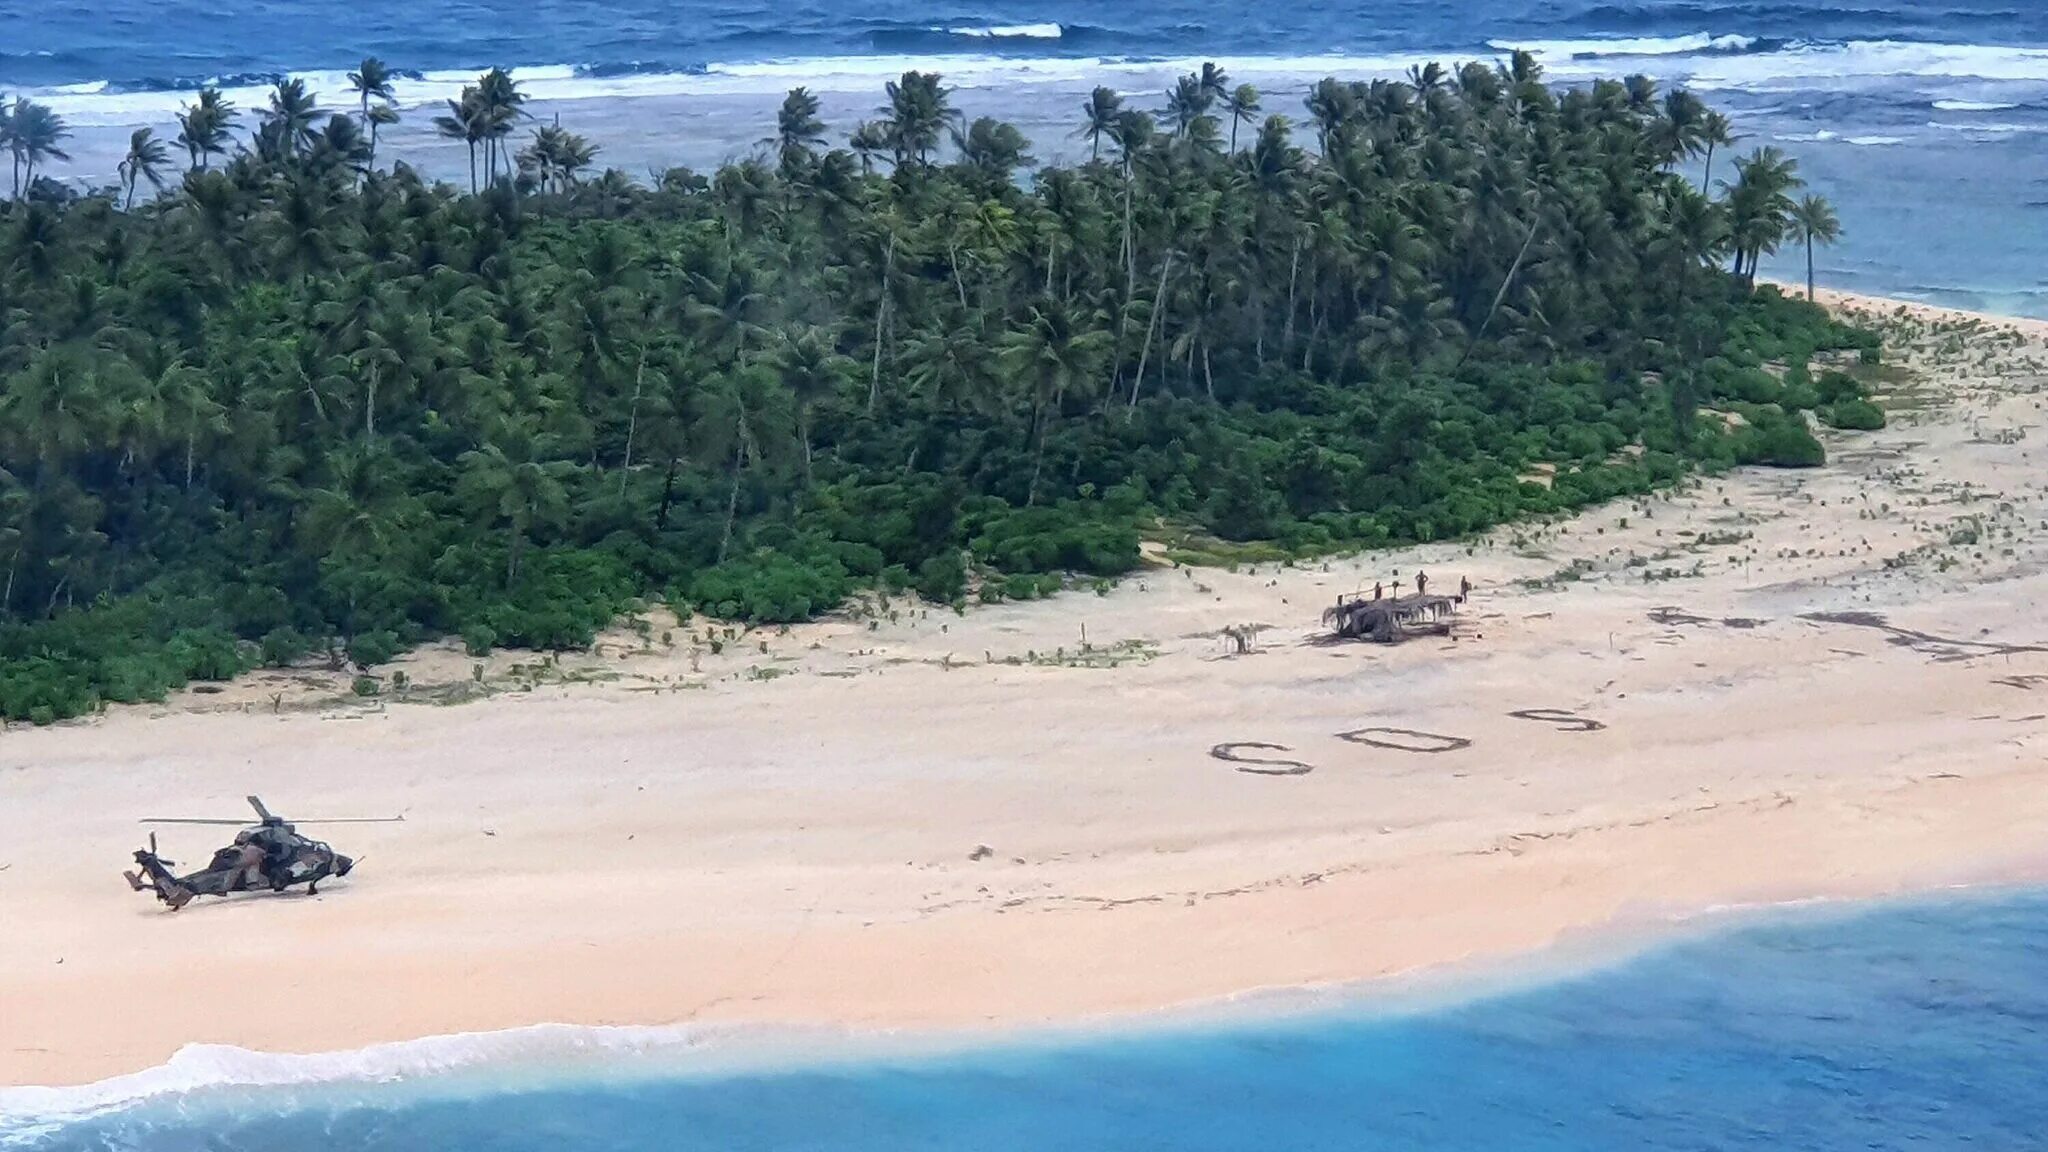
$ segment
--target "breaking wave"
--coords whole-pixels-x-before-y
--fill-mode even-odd
[[[1988,112],[2009,110],[2019,106],[2013,103],[1956,99],[1938,99],[1932,102],[1932,107],[1939,111],[1962,112]]]
[[[1038,23],[1032,24],[985,27],[953,27],[945,29],[949,34],[974,38],[1013,39],[1059,39],[1063,33],[1063,27],[1057,23]]]
[[[1584,59],[1619,56],[1667,56],[1748,51],[1760,43],[1759,38],[1742,35],[1714,35],[1702,32],[1690,35],[1671,37],[1606,38],[1519,41],[1498,39],[1488,41],[1489,47],[1505,52],[1517,49],[1526,50],[1541,59]]]
[[[541,63],[511,70],[536,102],[674,95],[775,95],[797,83],[822,92],[872,92],[882,81],[912,69],[935,71],[968,88],[1095,83],[1145,90],[1213,58],[1244,80],[1282,86],[1334,75],[1344,79],[1399,75],[1414,63],[1499,59],[1517,46],[1533,52],[1554,79],[1569,82],[1633,71],[1697,88],[1768,92],[1865,89],[1890,82],[2048,83],[2048,48],[1894,41],[1790,42],[1704,32],[1688,36],[1520,41],[1494,38],[1481,49],[1245,56],[1066,54],[1046,50],[1072,41],[1076,28],[1048,23],[927,28],[916,35],[938,38],[929,51],[803,56],[754,60],[588,66]],[[287,74],[259,74],[121,82],[97,80],[26,90],[79,125],[167,122],[204,82],[216,84],[242,108],[261,107],[269,85]],[[403,73],[395,85],[400,107],[421,107],[454,97],[475,75],[466,69]],[[333,109],[354,105],[344,71],[292,72]],[[1943,97],[1932,103],[1941,112],[1988,112],[2016,106],[2010,101]],[[973,52],[947,49],[968,43],[986,46]]]

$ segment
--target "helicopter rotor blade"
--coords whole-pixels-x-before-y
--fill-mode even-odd
[[[263,823],[246,819],[164,818],[144,818],[138,822],[146,824],[171,824],[245,827]],[[405,822],[404,815],[390,817],[368,818],[344,818],[321,820],[307,820],[289,821],[294,824],[352,824]]]

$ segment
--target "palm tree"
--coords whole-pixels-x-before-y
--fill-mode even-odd
[[[464,87],[459,98],[447,101],[448,113],[435,117],[434,124],[442,137],[465,142],[469,156],[470,189],[473,196],[479,191],[477,160],[477,146],[485,140],[488,115],[477,87],[470,85]]]
[[[1774,147],[1763,147],[1736,162],[1737,181],[1727,188],[1726,201],[1735,253],[1733,273],[1753,284],[1761,254],[1774,253],[1790,228],[1795,205],[1789,193],[1801,186],[1796,162]]]
[[[1122,97],[1114,90],[1105,86],[1097,86],[1092,91],[1089,99],[1083,106],[1084,122],[1074,135],[1088,139],[1091,144],[1090,162],[1099,159],[1100,145],[1104,136],[1113,135],[1116,122],[1122,111]]]
[[[14,198],[20,200],[33,188],[37,166],[45,160],[69,161],[71,156],[58,145],[71,134],[61,117],[47,107],[23,97],[17,97],[5,117],[4,129],[5,141],[12,159],[14,175]]]
[[[849,146],[859,158],[863,172],[873,173],[875,161],[891,155],[891,148],[887,125],[876,121],[860,121],[849,135]]]
[[[598,149],[579,135],[566,131],[557,122],[536,129],[530,143],[516,157],[519,170],[524,174],[530,173],[542,194],[565,193],[593,162]]]
[[[1199,89],[1204,95],[1203,107],[1205,111],[1219,103],[1227,102],[1232,92],[1227,74],[1222,67],[1212,62],[1205,62],[1195,77]]]
[[[542,451],[545,439],[526,428],[505,424],[481,448],[465,452],[456,461],[460,467],[456,488],[473,512],[504,526],[507,534],[507,583],[517,581],[523,552],[534,529],[556,525],[567,515],[568,499],[564,483],[572,468],[564,461],[546,459]]]
[[[1815,294],[1814,273],[1814,244],[1830,245],[1840,238],[1840,223],[1831,205],[1825,198],[1812,194],[1806,194],[1794,205],[1790,214],[1790,222],[1793,234],[1803,242],[1806,252],[1808,300],[1812,300]]]
[[[187,150],[192,167],[203,171],[209,167],[211,158],[226,152],[232,126],[239,114],[233,104],[224,97],[218,88],[208,86],[201,89],[195,102],[177,115],[180,131],[176,142]]]
[[[1231,119],[1229,151],[1235,154],[1238,129],[1241,124],[1248,124],[1254,121],[1261,110],[1260,98],[1256,88],[1250,84],[1241,84],[1232,91],[1225,101],[1225,107]]]
[[[156,138],[154,129],[144,127],[133,131],[127,153],[116,169],[126,190],[124,210],[131,209],[139,180],[146,179],[154,188],[161,190],[164,185],[164,169],[170,164],[165,144]]]
[[[789,90],[778,112],[776,134],[765,142],[775,145],[783,178],[788,179],[805,170],[814,156],[814,149],[826,142],[825,125],[819,116],[820,100],[806,88],[800,86]]]
[[[835,351],[825,333],[816,327],[783,333],[781,344],[766,358],[795,404],[797,424],[807,479],[812,465],[811,416],[817,405],[831,398],[847,384],[856,369],[853,361]]]
[[[1094,390],[1103,384],[1102,367],[1109,343],[1109,333],[1062,301],[1047,301],[1032,308],[1029,325],[1004,336],[998,351],[1000,361],[1016,380],[1030,386],[1035,439],[1034,462],[1026,503],[1034,503],[1049,423],[1057,418],[1066,395]]]
[[[316,99],[301,79],[291,78],[277,82],[269,98],[269,106],[262,116],[261,131],[283,158],[296,158],[311,144],[315,131],[313,125],[318,112]]]
[[[1203,86],[1199,74],[1190,74],[1179,78],[1174,89],[1168,91],[1166,105],[1162,112],[1163,117],[1172,123],[1172,135],[1177,138],[1186,138],[1195,122],[1205,117],[1211,104],[1211,94]]]
[[[1736,140],[1730,122],[1719,111],[1709,110],[1702,115],[1697,135],[1698,145],[1704,148],[1705,160],[1701,188],[1704,194],[1711,185],[1711,171],[1716,147],[1732,147]]]
[[[980,117],[964,130],[956,125],[951,135],[964,165],[979,170],[996,183],[1008,182],[1016,168],[1034,163],[1033,158],[1028,155],[1029,141],[1013,126],[991,117]]]
[[[503,141],[512,131],[518,119],[525,115],[523,108],[526,98],[509,72],[502,68],[494,67],[480,76],[476,86],[481,110],[480,126],[486,149],[486,183],[496,183],[499,161],[503,153]],[[506,165],[509,174],[510,162],[508,158]]]
[[[387,66],[376,56],[364,57],[357,70],[348,73],[348,80],[359,99],[361,125],[369,135],[371,157],[374,157],[380,125],[396,121],[396,110],[392,106],[395,100],[392,75]],[[388,113],[389,117],[373,115],[371,103],[374,98],[378,103],[378,111]]]
[[[951,89],[941,85],[939,74],[908,71],[898,80],[885,84],[888,103],[878,110],[886,117],[882,122],[900,167],[913,157],[921,167],[928,167],[930,154],[938,145],[947,126],[955,122],[958,116],[950,104]]]

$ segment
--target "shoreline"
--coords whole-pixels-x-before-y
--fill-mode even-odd
[[[1579,981],[1673,949],[1779,925],[1882,915],[1937,900],[2000,901],[2047,891],[2048,871],[2027,881],[1993,880],[1846,899],[1819,896],[1584,926],[1528,953],[1460,959],[1411,971],[1328,985],[1257,988],[1199,1001],[1072,1018],[954,1027],[862,1028],[768,1020],[722,1024],[570,1024],[538,1022],[485,1031],[427,1035],[329,1051],[266,1052],[221,1045],[187,1045],[161,1064],[76,1085],[0,1085],[0,1148],[29,1135],[162,1099],[225,1089],[318,1089],[335,1086],[411,1084],[429,1098],[454,1089],[493,1092],[540,1084],[555,1090],[585,1084],[683,1077],[699,1079],[793,1075],[865,1065],[914,1064],[1003,1051],[1034,1053],[1112,1041],[1322,1023],[1339,1024],[1421,1017]]]
[[[187,1043],[315,1052],[533,1024],[750,1027],[797,1019],[850,1031],[1003,1029],[1147,1014],[1278,989],[1348,986],[1465,964],[1516,969],[1563,941],[1729,905],[1926,893],[1956,884],[2048,881],[2048,775],[2028,750],[2047,737],[2048,552],[2023,534],[2048,508],[2012,481],[2027,456],[2048,323],[1976,318],[2019,334],[1975,359],[1942,350],[1969,313],[1823,292],[1822,300],[1895,316],[1916,389],[1939,388],[1884,432],[1830,437],[1831,465],[1810,473],[1742,471],[1550,524],[1509,525],[1480,540],[1248,571],[1152,569],[1107,593],[874,621],[825,620],[704,654],[611,639],[543,679],[506,654],[485,670],[506,694],[460,707],[331,701],[317,675],[273,674],[0,741],[0,922],[0,1000],[17,1006],[0,1054],[0,1084],[79,1085],[158,1065]],[[127,891],[113,874],[138,837],[137,816],[225,815],[250,790],[297,819],[406,812],[407,824],[334,831],[367,868],[317,897],[207,901],[171,918]],[[1382,648],[1307,645],[1327,597],[1415,567],[1481,589],[1462,639]],[[1258,742],[1314,769],[1284,778],[1235,771],[1210,749]],[[471,662],[444,646],[399,661],[416,685],[466,681]],[[1469,741],[1440,755],[1354,739],[1375,726]],[[1217,631],[1251,621],[1266,625],[1256,652],[1230,657]],[[165,845],[188,860],[206,838],[186,830]]]

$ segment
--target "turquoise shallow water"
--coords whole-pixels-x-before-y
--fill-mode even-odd
[[[2048,1146],[2048,892],[1783,913],[1765,923],[1691,939],[1567,980],[1416,1013],[1354,1008],[1286,1019],[1006,1044],[942,1055],[884,1057],[769,1073],[608,1076],[587,1066],[555,1087],[529,1069],[512,1089],[469,1074],[450,1082],[197,1092],[85,1120],[24,1142],[33,1149],[535,1152],[545,1149],[698,1150],[1212,1150],[1318,1149],[1543,1152],[1550,1150],[2036,1150]]]

